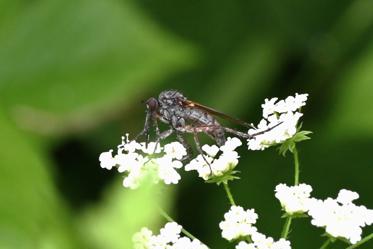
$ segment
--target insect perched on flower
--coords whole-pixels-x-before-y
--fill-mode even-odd
[[[157,137],[156,142],[165,139],[175,132],[177,140],[187,148],[188,153],[184,159],[189,158],[191,153],[191,149],[182,134],[188,133],[193,134],[194,139],[198,152],[203,155],[198,136],[198,133],[204,133],[214,139],[217,145],[220,146],[224,145],[226,141],[225,133],[231,133],[238,137],[246,139],[250,139],[256,136],[264,133],[274,128],[275,126],[262,130],[256,133],[249,134],[245,132],[241,132],[234,129],[223,126],[217,121],[215,117],[219,117],[243,126],[247,128],[253,127],[251,124],[232,117],[200,104],[189,100],[180,92],[175,90],[168,90],[161,92],[158,98],[152,97],[145,101],[147,109],[144,128],[136,138],[145,135],[147,142],[149,141],[149,132],[152,125],[154,125]],[[158,126],[158,120],[170,126],[168,130],[161,132]]]

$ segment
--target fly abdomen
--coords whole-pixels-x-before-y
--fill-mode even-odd
[[[215,119],[210,115],[198,109],[186,108],[184,118],[191,121],[193,123],[197,123],[210,126],[215,124],[216,123],[217,123]]]

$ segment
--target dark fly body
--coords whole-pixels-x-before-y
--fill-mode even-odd
[[[229,116],[225,114],[195,102],[189,100],[178,91],[174,90],[167,90],[160,93],[158,98],[151,97],[145,102],[147,107],[144,129],[142,131],[136,138],[145,134],[147,142],[149,141],[149,133],[151,126],[155,127],[157,138],[157,143],[161,140],[166,138],[174,133],[178,141],[182,143],[188,150],[188,154],[186,158],[190,156],[191,150],[182,134],[189,133],[193,134],[194,139],[198,152],[203,155],[198,138],[198,133],[204,133],[211,137],[215,141],[218,146],[222,146],[226,140],[225,133],[230,133],[242,138],[248,139],[267,131],[265,131],[252,135],[245,133],[223,126],[217,121],[215,117],[220,117],[247,127],[251,127],[251,125],[247,123]],[[169,125],[169,129],[160,133],[158,125],[158,120]]]

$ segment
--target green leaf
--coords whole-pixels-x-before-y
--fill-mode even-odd
[[[295,141],[293,142],[299,142],[311,139],[308,135],[312,134],[312,131],[300,131],[298,132],[294,135],[292,139]]]
[[[302,141],[309,140],[310,138],[308,135],[312,133],[311,131],[299,131],[292,137],[288,139],[281,144],[278,149],[280,155],[285,156],[286,156],[287,151],[289,151],[293,154],[296,144]]]
[[[75,248],[80,247],[75,240],[74,229],[66,209],[62,202],[57,198],[57,194],[51,180],[51,176],[48,172],[49,165],[35,145],[28,141],[26,136],[16,130],[0,110],[0,128],[2,135],[0,142],[0,156],[1,160],[0,175],[0,248]]]
[[[373,94],[373,75],[372,71],[373,65],[373,46],[372,43],[366,48],[359,58],[352,63],[345,72],[340,72],[342,73],[340,77],[342,79],[339,85],[340,86],[337,92],[337,102],[334,107],[327,126],[327,133],[336,137],[343,137],[343,138],[360,136],[373,135],[373,110],[372,106]]]
[[[277,72],[280,59],[280,49],[278,45],[271,40],[262,38],[254,39],[251,36],[237,51],[224,65],[220,74],[212,79],[213,83],[207,91],[214,94],[207,99],[209,105],[216,107],[221,110],[232,110],[232,113],[246,112],[252,105],[258,101],[263,101],[258,97],[267,91],[271,83]],[[257,111],[259,107],[255,107]]]
[[[162,184],[153,184],[149,182],[144,182],[139,189],[134,190],[126,189],[121,186],[120,181],[115,181],[114,185],[107,192],[105,197],[99,206],[96,206],[89,209],[80,217],[79,222],[81,233],[85,239],[87,244],[99,248],[113,249],[132,248],[132,237],[134,233],[140,231],[141,227],[145,226],[151,229],[157,234],[159,231],[159,223],[163,226],[167,221],[162,218],[159,212],[159,206],[165,209],[169,206],[172,195],[168,188],[162,188]]]
[[[206,181],[208,183],[217,183],[215,184],[219,185],[223,183],[228,183],[230,181],[236,180],[241,178],[235,175],[239,173],[239,171],[236,171],[232,169],[222,174],[224,175],[218,176],[214,176]]]
[[[0,98],[7,108],[24,127],[47,134],[62,133],[81,130],[100,122],[111,114],[119,113],[141,93],[147,90],[149,86],[158,84],[164,79],[173,73],[191,66],[194,60],[192,49],[177,39],[168,35],[158,27],[149,21],[130,1],[47,0],[31,4],[25,1],[18,11],[0,25]],[[6,6],[11,5],[11,1],[6,1]]]

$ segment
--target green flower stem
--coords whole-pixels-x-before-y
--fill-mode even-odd
[[[294,148],[292,152],[293,153],[294,161],[294,185],[298,185],[299,183],[299,178],[300,172],[299,167],[300,169],[299,163],[299,159],[298,152],[296,148],[296,146],[294,146]],[[288,217],[287,217],[282,230],[281,237],[285,239],[287,238],[290,230],[290,228],[292,221],[293,218],[290,216]]]
[[[288,217],[287,217],[282,230],[281,237],[282,238],[287,239],[289,232],[292,220],[292,217],[290,216]]]
[[[365,243],[370,240],[373,239],[373,233],[371,233],[371,234],[365,237],[361,240],[355,244],[348,247],[345,249],[354,249]]]
[[[223,185],[228,198],[231,205],[235,206],[236,205],[232,195],[229,187],[227,182],[224,182]]]
[[[300,172],[299,167],[300,169],[299,164],[299,160],[297,148],[294,146],[293,154],[294,158],[294,185],[298,185],[299,183],[299,178]]]
[[[330,239],[329,237],[322,245],[320,248],[321,249],[326,249],[328,246],[332,241],[331,237]]]
[[[167,221],[172,222],[177,222],[169,216],[162,208],[159,208],[159,211],[160,213]],[[193,240],[199,240],[196,237],[189,232],[183,228],[181,229],[182,233],[188,237]]]

